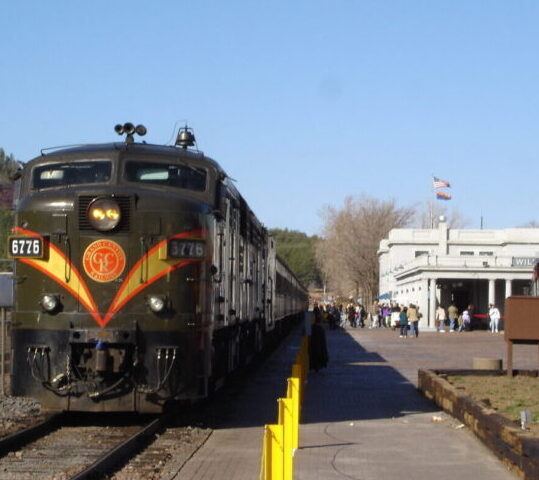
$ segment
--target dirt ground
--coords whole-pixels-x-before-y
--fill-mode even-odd
[[[476,375],[464,375],[460,376],[448,376],[448,380],[457,388],[462,390],[468,394],[475,400],[495,410],[500,414],[514,422],[516,426],[520,427],[521,411],[528,410],[532,413],[532,423],[528,425],[528,430],[539,437],[539,378],[521,375],[510,378],[504,375],[490,375],[486,376]]]

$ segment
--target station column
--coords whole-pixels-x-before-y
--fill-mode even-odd
[[[491,304],[495,304],[495,279],[489,279],[488,282],[488,303]]]
[[[429,316],[428,327],[435,327],[436,298],[436,279],[430,277],[429,282]]]
[[[505,282],[505,298],[507,298],[511,296],[512,294],[512,280],[510,279],[506,279]]]

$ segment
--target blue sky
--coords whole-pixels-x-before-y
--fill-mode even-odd
[[[443,205],[458,208],[478,229],[482,213],[486,229],[514,227],[539,218],[536,180],[539,152],[539,3],[535,1],[336,0],[216,1],[92,1],[5,1],[0,11],[0,147],[24,162],[39,154],[40,148],[76,143],[117,141],[113,126],[128,121],[147,125],[149,143],[169,143],[175,127],[187,122],[194,128],[199,148],[222,164],[265,226],[300,230],[310,234],[320,233],[322,222],[319,212],[325,205],[342,206],[345,196],[365,194],[382,199],[394,198],[399,206],[417,205],[432,197],[432,174],[451,182],[453,199]]]

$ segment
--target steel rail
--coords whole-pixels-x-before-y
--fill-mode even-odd
[[[65,416],[62,412],[51,416],[43,421],[27,428],[9,435],[1,439],[0,440],[0,458],[10,452],[17,450],[21,447],[49,433],[59,427],[63,423]]]
[[[118,466],[123,464],[144,446],[150,443],[155,433],[166,426],[168,419],[167,415],[163,415],[154,420],[129,438],[111,450],[110,450],[83,471],[71,477],[70,480],[86,480],[99,478],[114,471]]]

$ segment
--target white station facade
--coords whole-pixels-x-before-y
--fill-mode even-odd
[[[512,295],[530,295],[532,271],[539,258],[539,229],[527,228],[518,228],[495,230],[449,229],[444,217],[440,217],[438,229],[392,229],[387,238],[381,241],[378,253],[380,272],[380,298],[404,305],[415,304],[421,313],[420,328],[435,328],[435,310],[439,304],[447,308],[453,301],[460,312],[470,305],[474,306],[474,327],[484,327],[489,323],[486,317],[489,303],[495,304],[503,314],[505,298]]]

